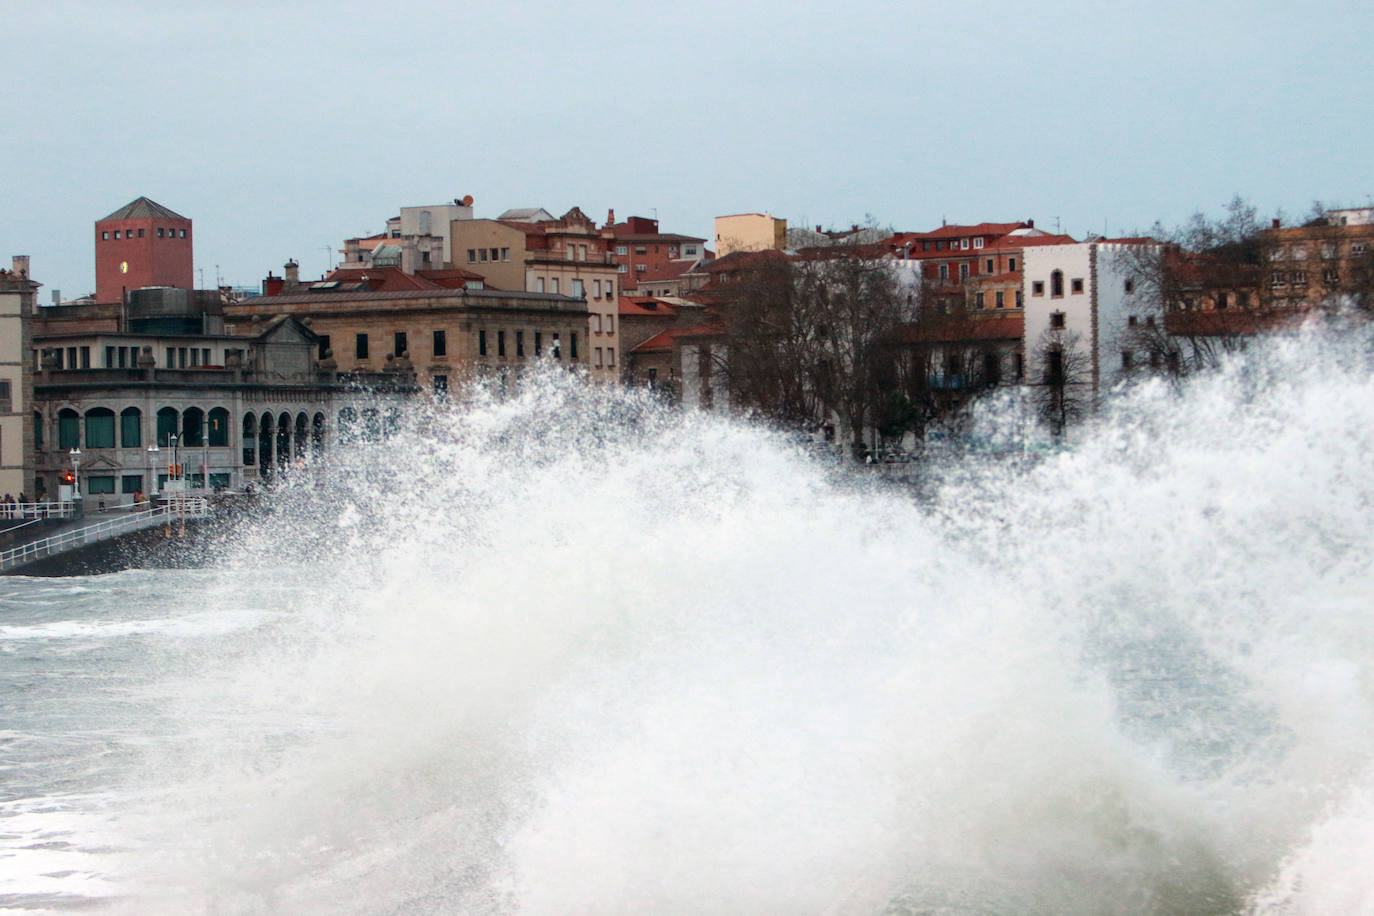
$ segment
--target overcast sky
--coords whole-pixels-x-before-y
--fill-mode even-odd
[[[195,263],[206,281],[253,285],[294,256],[306,277],[321,275],[345,237],[379,232],[401,206],[433,204],[472,194],[479,218],[513,207],[541,206],[559,215],[575,204],[595,219],[658,214],[663,229],[711,238],[715,215],[763,210],[797,225],[843,226],[868,220],[900,229],[1027,218],[1076,235],[1179,223],[1198,208],[1216,214],[1236,192],[1270,214],[1302,215],[1314,200],[1364,206],[1374,190],[1370,159],[1374,88],[1368,46],[1374,31],[1374,4],[1350,2],[880,2],[631,2],[293,3],[59,2],[6,11],[1,256],[31,254],[33,278],[71,298],[94,289],[93,222],[142,194],[195,221]]]

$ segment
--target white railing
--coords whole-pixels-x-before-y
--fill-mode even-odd
[[[0,520],[66,518],[75,517],[75,501],[49,501],[47,502],[31,502],[4,504],[0,504]]]
[[[202,497],[174,497],[161,506],[122,516],[112,517],[94,524],[71,530],[15,547],[0,552],[0,573],[39,559],[161,524],[171,524],[174,520],[205,518],[210,514],[208,500]]]

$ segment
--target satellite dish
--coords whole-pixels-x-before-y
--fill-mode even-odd
[[[474,204],[474,199],[471,195],[467,195],[463,197],[461,202],[463,206],[470,207]]]

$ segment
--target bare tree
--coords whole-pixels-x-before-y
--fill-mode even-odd
[[[1254,324],[1253,311],[1267,304],[1268,286],[1261,281],[1272,249],[1255,208],[1237,195],[1228,203],[1222,216],[1214,220],[1199,212],[1178,228],[1170,230],[1156,223],[1149,233],[1159,244],[1122,246],[1113,267],[1128,277],[1138,304],[1124,326],[1113,329],[1123,355],[1123,370],[1129,374],[1154,373],[1176,378],[1215,366],[1226,353],[1243,347]]]
[[[740,272],[719,308],[725,328],[726,347],[718,369],[728,377],[731,391],[739,401],[791,425],[815,426],[832,418],[861,447],[865,427],[876,420],[883,404],[882,382],[889,375],[887,338],[906,314],[893,274],[884,263],[838,247],[821,256],[799,259],[770,258]]]
[[[959,428],[967,409],[974,400],[1003,381],[1005,353],[996,340],[988,340],[982,330],[989,322],[968,308],[966,300],[946,298],[940,301],[926,295],[912,320],[903,324],[895,336],[895,377],[886,387],[901,394],[901,401],[893,406],[906,409],[907,427],[921,435],[931,425],[944,424]]]
[[[1115,266],[1132,279],[1138,297],[1157,304],[1162,311],[1197,310],[1207,307],[1247,307],[1259,304],[1258,290],[1261,269],[1265,262],[1267,245],[1254,207],[1237,195],[1227,205],[1225,215],[1214,220],[1197,211],[1183,226],[1170,230],[1156,222],[1148,234],[1160,244],[1122,246]]]
[[[1039,414],[1056,436],[1062,435],[1070,424],[1084,418],[1091,410],[1091,359],[1084,348],[1078,333],[1058,328],[1047,328],[1041,335],[1035,347],[1036,365],[1041,369],[1041,378],[1035,383],[1036,403]]]

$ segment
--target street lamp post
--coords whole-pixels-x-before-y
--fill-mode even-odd
[[[168,438],[172,451],[172,460],[169,475],[169,489],[180,490],[181,487],[179,482],[181,478],[180,469],[178,462],[178,444],[179,436],[176,434],[169,434]],[[178,481],[177,485],[173,485],[174,480]]]
[[[157,471],[160,452],[159,446],[154,442],[148,446],[146,450],[149,456],[149,492],[150,496],[158,492],[157,479]]]
[[[79,448],[75,447],[70,450],[69,455],[73,470],[73,499],[79,503],[81,497],[79,478],[79,466],[82,453]]]

